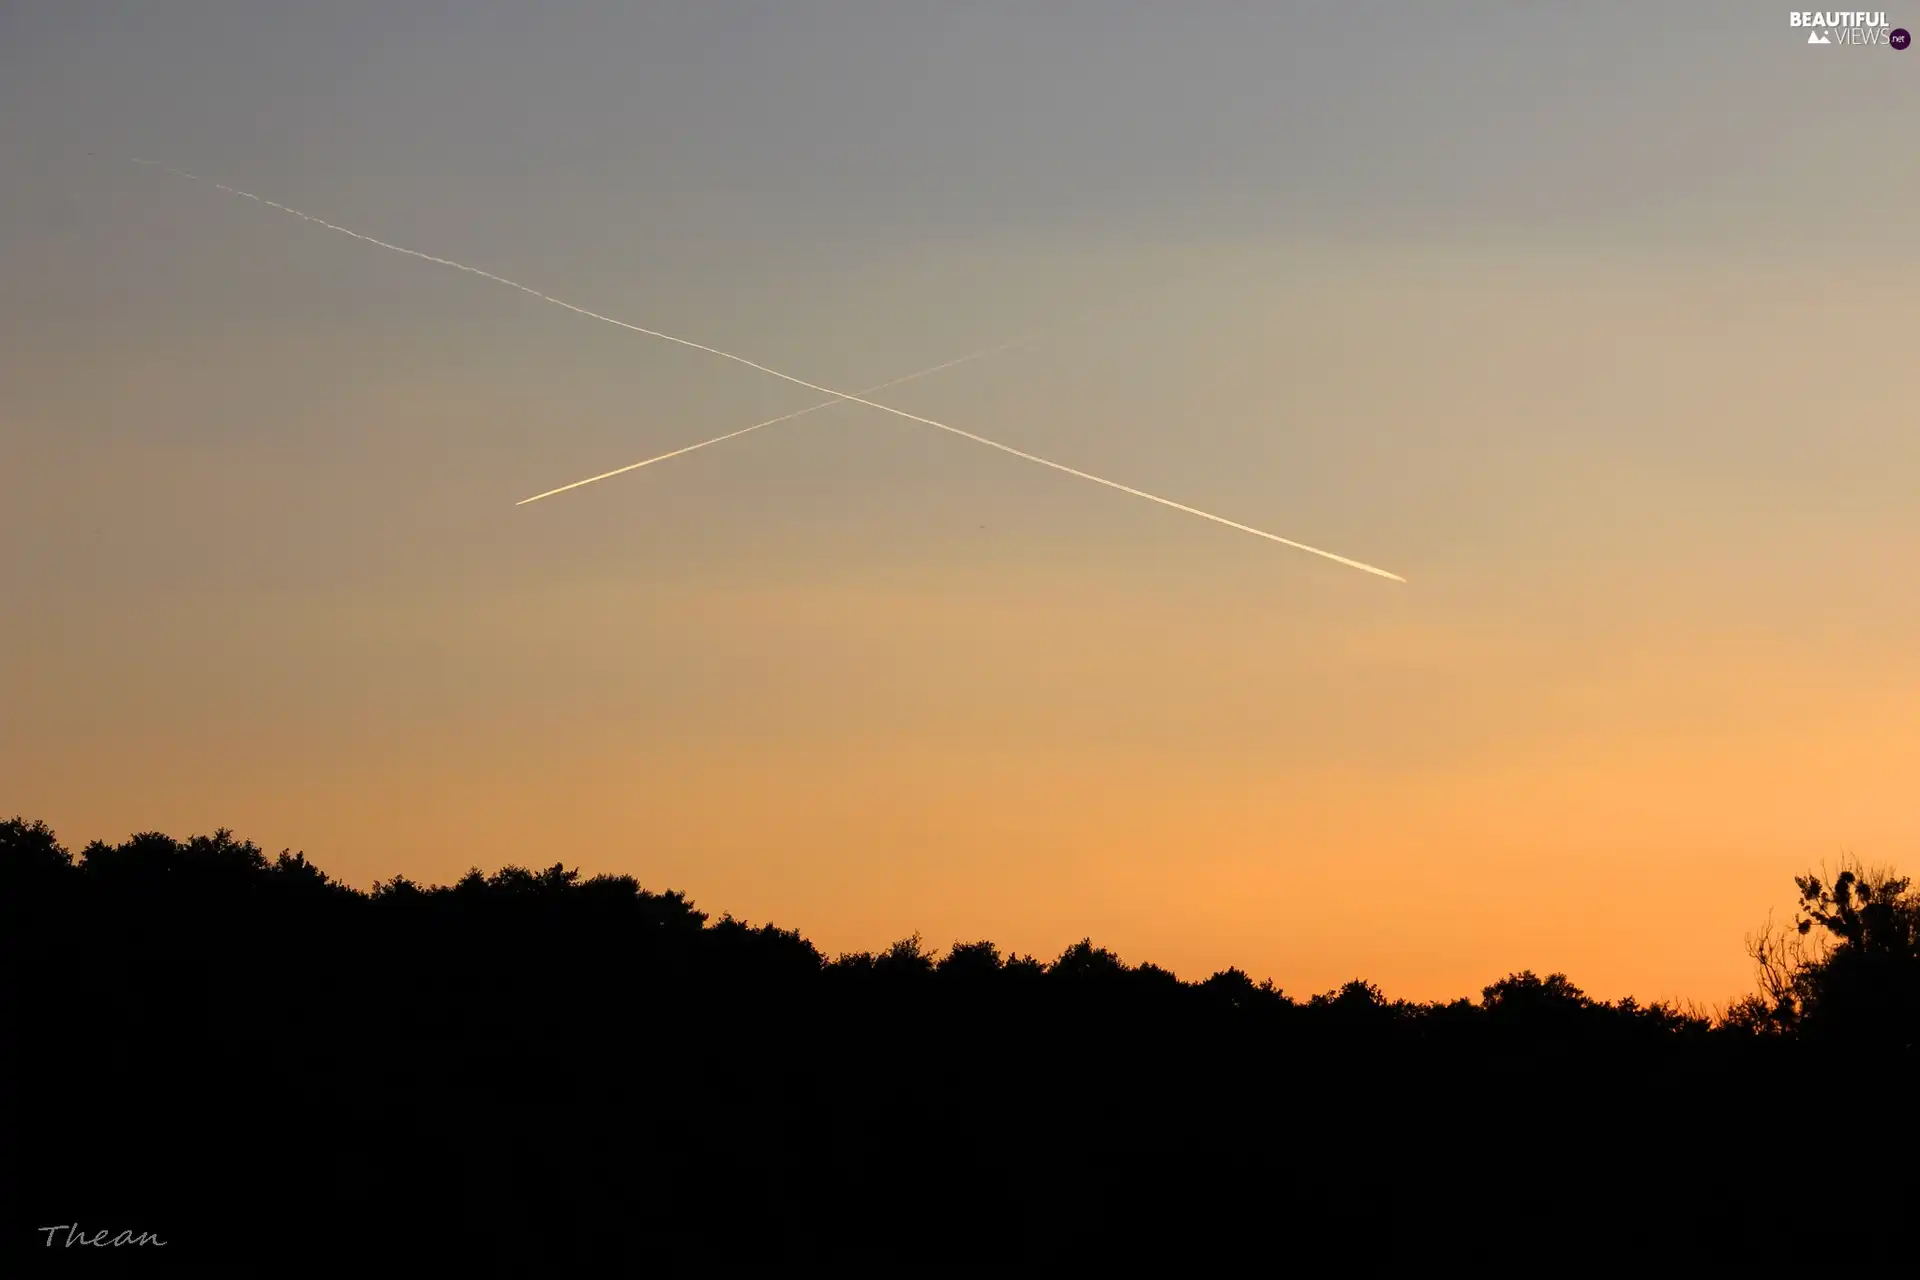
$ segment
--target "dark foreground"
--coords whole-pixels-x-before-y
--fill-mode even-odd
[[[312,1261],[557,1274],[722,1274],[741,1269],[1053,1274],[1370,1268],[1377,1261],[1463,1257],[1559,1270],[1595,1256],[1777,1257],[1817,1242],[1836,1211],[1862,1248],[1912,1209],[1911,1054],[1584,998],[1563,980],[1516,975],[1469,1004],[1389,1005],[1363,984],[1300,1003],[1231,971],[1195,985],[1082,944],[1046,966],[964,946],[935,962],[913,945],[828,963],[795,933],[707,920],[676,895],[644,894],[631,881],[512,871],[429,892],[400,882],[365,895],[330,884],[309,865],[222,840],[93,846],[77,866],[31,852],[16,823],[4,897],[7,1020],[6,1267],[227,1262],[266,1275]]]

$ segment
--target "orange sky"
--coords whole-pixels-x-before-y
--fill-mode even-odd
[[[939,943],[980,936],[1048,956],[1081,935],[1193,977],[1233,963],[1304,995],[1360,973],[1402,996],[1435,997],[1471,991],[1512,968],[1563,969],[1598,993],[1722,999],[1747,983],[1740,936],[1790,900],[1790,874],[1843,848],[1912,863],[1914,818],[1899,802],[1920,693],[1889,644],[1845,635],[1758,643],[1737,617],[1719,625],[1687,605],[1684,574],[1634,593],[1643,613],[1560,654],[1561,637],[1529,635],[1513,621],[1433,623],[1414,591],[1359,604],[1371,624],[1323,615],[1300,627],[1283,604],[1169,573],[1080,566],[954,568],[918,585],[906,574],[843,574],[840,581],[654,585],[644,611],[625,582],[528,592],[508,607],[429,594],[343,627],[344,602],[286,604],[269,620],[229,615],[163,694],[103,681],[46,713],[45,732],[87,739],[10,772],[70,836],[228,823],[264,842],[297,844],[357,884],[395,872],[447,880],[474,863],[564,861],[689,890],[704,907],[800,927],[828,951],[877,945],[915,929]],[[316,678],[342,661],[395,669],[378,693]],[[432,633],[445,631],[444,686],[421,688]],[[331,655],[296,662],[285,651],[312,630],[329,636]],[[674,617],[683,639],[648,638],[648,618]],[[1305,595],[1356,600],[1347,581],[1326,581]],[[283,655],[247,676],[253,644]]]

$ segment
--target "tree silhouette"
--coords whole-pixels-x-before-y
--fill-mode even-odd
[[[1810,1037],[1870,1045],[1878,1050],[1911,1053],[1920,1045],[1920,900],[1908,878],[1851,863],[1829,879],[1812,873],[1795,879],[1800,896],[1796,935],[1811,944],[1792,953],[1793,967],[1773,983],[1789,1017]]]
[[[969,943],[955,943],[936,965],[937,972],[944,978],[952,980],[978,980],[992,977],[1001,971],[1002,961],[999,949],[989,941],[983,940]]]
[[[1797,881],[1797,923],[1752,940],[1763,984],[1713,1021],[1666,1005],[1594,999],[1561,973],[1510,972],[1467,1000],[1405,1002],[1358,978],[1301,1002],[1233,967],[1193,983],[1080,938],[1049,963],[975,939],[936,953],[919,934],[829,960],[798,931],[704,912],[682,894],[550,862],[471,870],[448,886],[393,876],[364,891],[335,881],[302,853],[267,854],[224,829],[179,841],[153,831],[68,853],[44,822],[0,822],[0,911],[14,1097],[0,1196],[28,1226],[99,1213],[104,1227],[172,1232],[181,1256],[403,1258],[438,1269],[661,1274],[782,1265],[804,1273],[885,1265],[1072,1274],[1089,1268],[1219,1271],[1204,1251],[1282,1259],[1333,1234],[1381,1255],[1402,1247],[1421,1259],[1465,1229],[1505,1242],[1519,1223],[1550,1224],[1566,1240],[1650,1248],[1643,1226],[1681,1204],[1737,1241],[1777,1236],[1777,1206],[1746,1191],[1782,1139],[1753,1118],[1800,1106],[1809,1080],[1843,1079],[1859,1099],[1902,1088],[1912,1072],[1919,910],[1906,879],[1854,866]],[[1851,1183],[1849,1209],[1864,1220],[1899,1210],[1899,1181]],[[1875,1150],[1911,1149],[1905,1114],[1873,1112]]]
[[[22,877],[43,877],[65,871],[72,865],[72,855],[57,839],[54,832],[42,821],[29,822],[17,816],[0,823],[0,870]]]

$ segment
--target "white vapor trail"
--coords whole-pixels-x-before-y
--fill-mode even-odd
[[[832,399],[619,468],[567,484],[518,501],[515,505],[524,505],[673,458],[759,430],[840,404],[853,402],[850,396],[838,396]],[[1031,339],[1019,339],[971,353],[864,389],[856,394],[864,396],[921,378],[1018,346]]]
[[[152,161],[134,160],[192,181],[206,183],[221,191],[282,211],[308,222],[394,252],[468,273],[506,286],[594,320],[731,361],[776,378],[833,397],[834,404],[843,401],[859,404],[961,437],[1033,463],[1301,551],[1307,552],[1403,584],[1407,580],[1386,570],[1250,526],[1206,511],[1053,461],[936,420],[889,406],[857,394],[843,393],[769,367],[739,355],[681,337],[632,324],[587,309],[490,272],[451,260],[383,241],[257,195]]]

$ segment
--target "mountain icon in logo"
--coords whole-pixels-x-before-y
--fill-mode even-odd
[[[1810,33],[1807,43],[1823,45],[1831,43],[1828,37],[1817,30]]]

